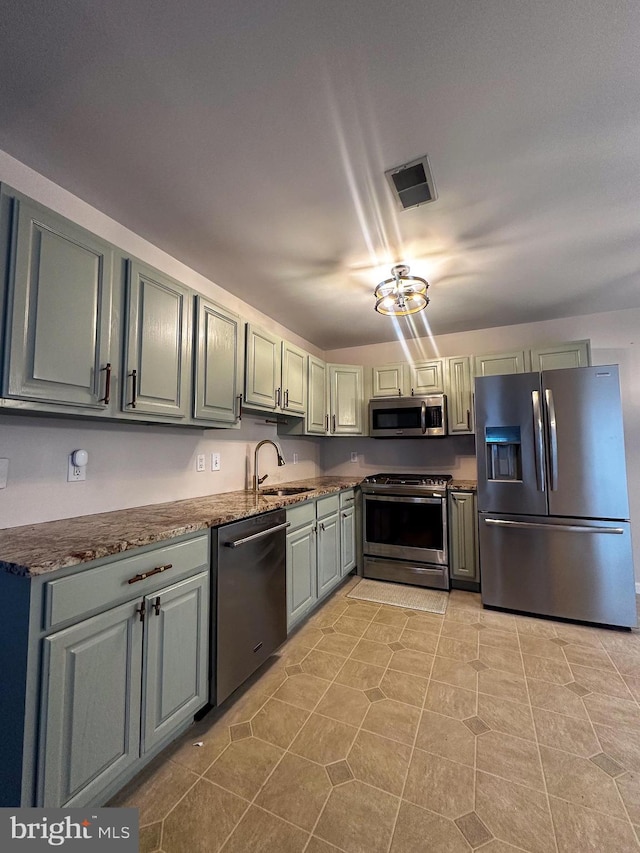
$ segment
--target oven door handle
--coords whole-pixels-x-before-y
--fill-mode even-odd
[[[415,503],[429,504],[434,505],[443,504],[446,499],[442,496],[432,496],[434,497],[419,496],[408,494],[404,495],[368,494],[364,494],[365,501],[373,501]]]

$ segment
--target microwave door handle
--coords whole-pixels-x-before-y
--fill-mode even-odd
[[[551,389],[545,389],[545,395],[548,418],[549,444],[550,489],[555,491],[558,487],[558,457],[557,434],[557,423],[553,395]]]
[[[540,396],[539,391],[533,390],[532,395],[533,421],[535,441],[535,461],[537,485],[538,491],[545,492],[545,453],[542,412],[540,405]]]
[[[426,434],[427,429],[426,416],[426,404],[424,400],[421,403],[421,430],[422,434]]]

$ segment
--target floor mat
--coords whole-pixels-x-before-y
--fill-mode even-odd
[[[361,600],[441,614],[446,612],[448,601],[448,593],[441,591],[394,583],[389,583],[367,579],[362,579],[346,597]]]

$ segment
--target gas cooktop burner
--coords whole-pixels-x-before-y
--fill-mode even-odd
[[[426,487],[446,487],[446,485],[452,478],[452,474],[422,474],[400,473],[382,473],[366,477],[363,481],[363,483],[375,485],[396,485]]]

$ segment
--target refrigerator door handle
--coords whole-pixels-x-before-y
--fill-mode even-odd
[[[545,454],[542,413],[540,405],[540,398],[539,391],[533,389],[532,394],[532,400],[535,442],[535,461],[537,485],[538,491],[544,492],[546,487],[545,483],[546,479],[545,472]]]
[[[557,435],[557,424],[552,390],[545,388],[545,396],[548,416],[549,434],[549,454],[550,476],[550,490],[555,491],[558,487],[558,458]]]
[[[488,525],[522,529],[538,529],[543,528],[549,531],[576,532],[583,533],[587,533],[624,534],[624,529],[615,527],[593,526],[569,525],[545,524],[527,522],[509,521],[511,520],[485,518],[484,523]]]

